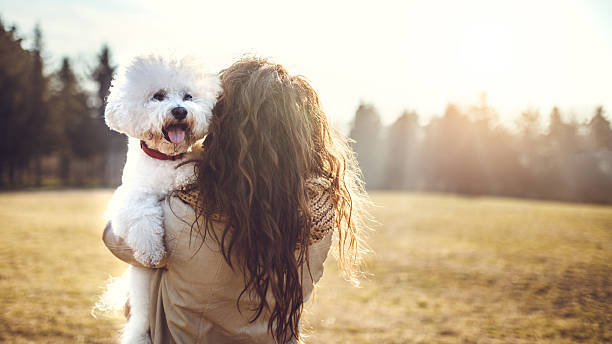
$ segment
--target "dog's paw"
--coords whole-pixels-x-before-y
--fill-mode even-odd
[[[163,236],[150,233],[148,235],[135,238],[131,238],[133,245],[129,245],[134,249],[134,258],[145,266],[155,266],[159,264],[164,257],[166,253],[163,240]]]
[[[149,231],[140,231],[133,227],[128,234],[127,242],[134,252],[134,258],[145,266],[154,266],[158,265],[166,254],[163,237],[163,230],[157,232]]]
[[[134,251],[134,258],[139,262],[148,267],[151,266],[151,267],[159,265],[164,257],[166,253],[165,249],[162,244],[160,247],[152,251]]]

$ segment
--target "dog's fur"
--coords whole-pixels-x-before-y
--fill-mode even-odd
[[[113,130],[126,134],[129,138],[127,160],[123,171],[122,182],[113,195],[105,216],[111,223],[113,231],[125,240],[133,250],[135,259],[147,266],[156,266],[165,255],[163,239],[164,231],[161,201],[172,191],[188,182],[193,176],[193,165],[186,164],[178,167],[188,156],[177,161],[153,159],[140,148],[141,140],[150,148],[168,155],[187,153],[190,146],[205,136],[212,108],[220,91],[219,81],[216,75],[206,73],[196,61],[188,58],[175,58],[158,55],[147,55],[134,58],[132,62],[112,83],[105,112],[106,123]],[[151,341],[148,335],[148,312],[151,269],[131,267],[128,271],[130,316],[123,332],[122,343],[146,343]],[[182,120],[174,116],[172,110],[180,107],[186,109],[186,117]],[[176,134],[176,130],[184,132],[184,139],[180,140]]]

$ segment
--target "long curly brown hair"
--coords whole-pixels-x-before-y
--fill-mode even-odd
[[[196,173],[200,199],[198,218],[206,220],[201,235],[211,235],[218,241],[225,259],[230,266],[242,272],[245,280],[245,287],[240,296],[249,295],[260,302],[254,312],[253,321],[263,315],[269,316],[268,329],[278,343],[299,337],[299,325],[303,304],[301,266],[308,263],[308,240],[310,232],[310,217],[305,182],[309,177],[325,177],[331,182],[330,195],[334,205],[338,243],[338,263],[347,279],[358,283],[363,246],[361,234],[365,226],[364,205],[366,198],[359,168],[346,139],[330,127],[314,90],[304,78],[290,75],[281,65],[260,58],[244,58],[220,73],[220,77],[223,91],[215,106],[201,159],[197,161]],[[227,220],[223,233],[215,233],[211,219],[220,214]]]

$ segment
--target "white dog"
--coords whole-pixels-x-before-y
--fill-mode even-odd
[[[155,55],[149,55],[136,58],[112,83],[105,112],[105,120],[109,128],[129,136],[127,159],[123,172],[122,182],[113,195],[105,216],[111,223],[113,231],[125,240],[133,250],[135,259],[147,266],[156,266],[165,254],[163,239],[164,232],[161,202],[168,193],[187,183],[193,176],[193,165],[177,166],[185,161],[190,146],[205,136],[212,108],[220,91],[219,81],[216,75],[205,73],[199,64],[188,58],[177,59]],[[123,332],[122,343],[146,343],[151,341],[148,335],[148,313],[151,270],[137,267],[128,269],[130,316]]]

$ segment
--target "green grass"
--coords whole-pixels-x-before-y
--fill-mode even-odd
[[[367,271],[372,275],[362,282],[362,288],[354,288],[338,276],[333,257],[326,262],[326,271],[304,316],[304,327],[309,334],[308,343],[603,343],[612,341],[612,207],[490,198],[470,198],[425,194],[378,193],[372,198],[379,205],[373,212],[381,224],[368,240],[375,253],[367,258]],[[122,319],[94,318],[90,315],[91,308],[109,275],[118,275],[127,267],[108,253],[101,242],[102,216],[110,191],[81,191],[0,193],[0,215],[2,234],[0,245],[0,342],[103,343],[115,342]]]

